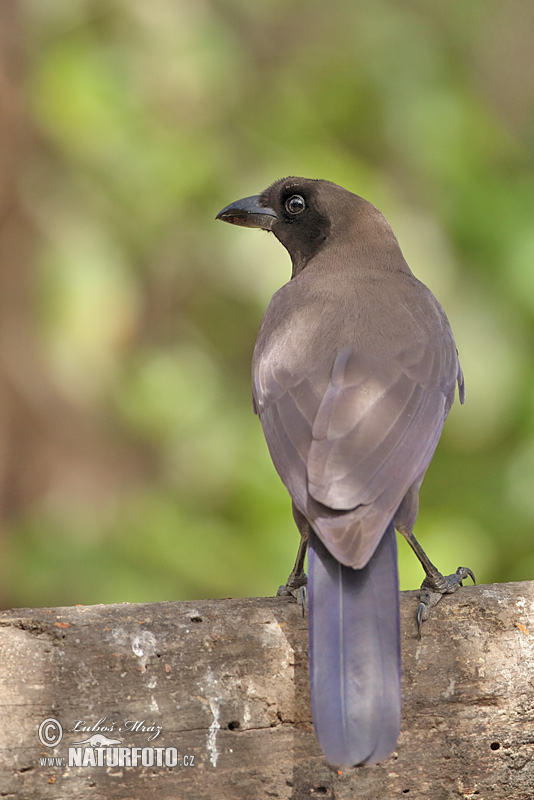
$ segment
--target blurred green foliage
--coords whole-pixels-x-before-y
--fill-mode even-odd
[[[519,13],[505,13],[501,4],[479,0],[467,3],[278,1],[260,5],[237,0],[153,0],[24,0],[21,30],[26,66],[25,98],[39,144],[22,177],[23,196],[38,232],[36,318],[47,366],[65,395],[99,422],[124,451],[142,455],[143,469],[133,479],[102,486],[98,498],[57,488],[10,523],[4,549],[4,589],[10,604],[29,606],[272,594],[289,573],[298,544],[288,499],[271,463],[250,403],[249,362],[261,315],[272,293],[289,278],[289,257],[273,238],[213,222],[221,206],[289,174],[328,178],[369,199],[387,215],[414,272],[433,289],[451,319],[466,379],[466,406],[454,408],[422,490],[417,534],[432,559],[447,573],[466,564],[482,582],[534,578],[534,361],[534,255],[533,106],[534,55],[522,32],[532,29],[532,8],[512,3]],[[405,544],[399,543],[402,588],[418,587],[423,573]]]

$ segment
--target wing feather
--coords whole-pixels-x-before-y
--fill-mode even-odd
[[[443,424],[452,403],[455,380],[461,375],[455,351],[441,345],[417,343],[409,349],[401,350],[388,359],[369,356],[356,349],[344,348],[336,356],[329,375],[319,367],[303,378],[262,358],[254,373],[254,396],[273,462],[297,506],[304,513],[333,555],[344,564],[362,568],[368,561],[408,490],[426,471],[438,442]]]

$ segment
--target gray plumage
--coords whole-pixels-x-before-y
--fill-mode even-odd
[[[298,511],[311,527],[309,584],[310,606],[310,671],[314,719],[318,738],[329,761],[341,766],[380,760],[394,748],[400,724],[400,674],[397,567],[394,528],[411,533],[417,514],[418,492],[454,398],[456,382],[463,402],[463,380],[453,336],[444,312],[430,291],[411,273],[390,226],[380,211],[362,198],[330,182],[289,177],[272,185],[262,195],[231,204],[218,215],[231,223],[270,229],[288,250],[293,262],[292,279],[274,295],[263,317],[254,352],[252,370],[254,407],[260,418],[272,460]]]

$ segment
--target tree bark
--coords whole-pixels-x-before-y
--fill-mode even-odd
[[[232,799],[251,798],[456,798],[531,798],[534,784],[534,582],[465,587],[435,607],[419,641],[415,630],[416,593],[402,592],[403,666],[403,725],[396,752],[381,764],[339,771],[325,763],[313,732],[308,694],[307,621],[296,604],[289,598],[238,599],[7,611],[0,614],[0,796],[36,800],[142,798]],[[110,766],[106,749],[79,744],[78,759],[84,757],[86,766],[68,765],[69,747],[96,734],[115,739],[115,747],[138,747],[138,766]],[[53,721],[42,737],[53,746],[56,720],[63,728],[63,737],[55,747],[39,743],[38,729],[46,718]],[[157,765],[158,754],[146,748],[161,748],[162,767]]]

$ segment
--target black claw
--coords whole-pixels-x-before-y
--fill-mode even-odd
[[[474,574],[471,569],[463,567],[459,567],[456,572],[457,576],[461,576],[460,584],[465,578],[470,577],[475,585],[476,581]]]
[[[302,610],[303,617],[307,608],[307,576],[303,573],[296,579],[291,580],[291,576],[287,583],[287,584],[280,586],[277,591],[277,596],[290,596],[296,599]]]
[[[424,610],[425,606],[425,602],[420,602],[417,613],[418,638],[421,639],[422,637],[422,617]]]
[[[301,605],[302,613],[303,618],[308,606],[307,589],[306,584],[298,590],[300,593],[300,598],[296,598]]]

